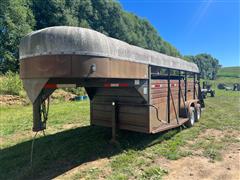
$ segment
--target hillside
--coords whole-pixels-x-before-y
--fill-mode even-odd
[[[147,19],[139,17],[132,13],[125,11],[122,7],[120,3],[114,0],[71,0],[52,1],[38,0],[9,0],[7,1],[0,1],[0,29],[3,29],[0,32],[0,74],[4,74],[8,71],[19,72],[18,47],[19,47],[20,39],[30,32],[52,26],[72,26],[90,28],[109,36],[127,42],[127,43],[155,51],[172,56],[184,58],[178,50],[172,45],[161,37],[158,32],[150,23]],[[201,72],[201,76],[204,78],[214,79],[219,66],[219,61],[209,54],[201,53],[195,56],[191,55],[185,59],[194,62],[198,65]],[[213,75],[213,77],[209,77],[209,73]]]
[[[224,67],[220,69],[217,75],[219,77],[240,77],[240,66],[235,66],[233,67]]]
[[[5,73],[9,70],[16,72],[19,68],[18,55],[18,46],[21,38],[32,31],[52,26],[72,26],[90,28],[109,36],[126,42],[130,44],[157,51],[168,55],[180,57],[181,55],[177,49],[161,37],[153,26],[145,19],[139,17],[131,13],[124,11],[120,3],[112,0],[97,0],[99,1],[92,0],[84,1],[74,0],[70,1],[66,0],[56,1],[45,1],[23,0],[0,1],[0,17],[5,17],[0,19],[0,29],[6,29],[6,31],[0,31],[0,35],[1,39],[0,44],[0,73]]]

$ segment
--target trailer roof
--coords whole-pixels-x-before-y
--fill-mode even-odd
[[[32,32],[24,37],[21,41],[20,46],[20,59],[37,56],[43,55],[64,54],[71,54],[84,55],[104,57],[108,57],[113,59],[122,60],[147,64],[192,72],[199,73],[199,70],[196,64],[188,62],[177,57],[173,57],[150,50],[131,45],[125,42],[107,36],[103,34],[93,30],[84,28],[77,27],[63,26],[55,26]]]

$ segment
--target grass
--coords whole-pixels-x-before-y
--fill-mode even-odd
[[[142,179],[143,179],[150,180],[148,179],[154,180],[158,180],[162,178],[162,176],[168,173],[167,171],[159,167],[155,167],[157,166],[153,167],[147,168],[144,170],[143,176],[142,174]]]
[[[89,121],[89,102],[85,101],[83,102],[61,102],[50,107],[51,109],[50,108],[51,113],[49,115],[49,119],[51,119],[48,123],[49,127],[54,126],[55,130],[62,129],[63,125],[76,123],[80,125],[79,126],[83,125],[87,125],[89,124],[88,119]],[[2,106],[0,110],[1,117],[5,117],[0,119],[1,128],[0,135],[1,136],[6,136],[19,133],[20,132],[26,131],[30,131],[31,130],[32,122],[32,107],[30,106]]]
[[[218,73],[218,77],[238,77],[239,79],[240,75],[240,66],[236,66],[234,67],[225,67],[220,69]]]
[[[74,179],[74,180],[85,178],[83,179],[90,180],[95,179],[95,177],[96,177],[101,173],[102,173],[101,169],[97,168],[90,168],[90,169],[86,171],[82,170],[84,171],[81,171],[81,173],[77,173],[70,179]]]
[[[27,106],[1,107],[0,111],[1,115],[0,122],[1,125],[0,132],[1,147],[0,152],[0,179],[50,179],[58,176],[82,164],[104,158],[107,158],[107,163],[102,165],[87,167],[76,172],[71,175],[70,179],[98,179],[101,177],[105,179],[160,179],[169,172],[156,163],[159,157],[163,157],[171,160],[175,160],[183,157],[193,155],[196,150],[201,150],[200,155],[207,158],[213,162],[222,160],[221,153],[229,144],[240,142],[231,132],[240,132],[239,121],[240,117],[239,110],[239,92],[216,90],[216,98],[206,98],[206,108],[200,121],[192,128],[183,130],[177,129],[166,132],[153,135],[123,131],[119,131],[118,138],[119,146],[114,146],[109,143],[111,136],[111,129],[94,126],[89,126],[89,102],[63,102],[54,104],[50,107],[50,111],[46,137],[40,134],[35,141],[35,145],[32,169],[30,165],[30,151],[32,134],[31,129],[32,121],[31,106]],[[213,130],[226,133],[223,137],[215,137],[210,133],[201,137],[199,136],[208,130]]]
[[[217,89],[218,84],[222,83],[227,85],[228,86],[233,87],[233,84],[238,83],[240,82],[240,78],[223,77],[222,77],[220,77],[215,80],[207,80],[212,86],[212,88]],[[224,91],[219,91],[217,92],[221,95],[222,94],[224,94],[225,97],[226,95]],[[232,94],[229,95],[232,96]]]

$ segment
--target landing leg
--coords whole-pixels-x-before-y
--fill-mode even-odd
[[[31,129],[35,132],[41,131],[45,129],[46,129],[46,124],[48,117],[49,106],[50,100],[49,96],[53,93],[55,89],[45,89],[37,98],[33,104],[33,129]]]
[[[118,144],[117,140],[116,139],[117,122],[118,105],[117,102],[112,102],[112,138],[110,142],[114,144]]]
[[[45,129],[46,127],[42,120],[42,116],[41,107],[42,102],[41,97],[40,99],[39,96],[33,104],[33,129],[31,129],[35,132],[37,132]]]

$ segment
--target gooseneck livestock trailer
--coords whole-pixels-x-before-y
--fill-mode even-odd
[[[40,131],[46,128],[48,105],[46,101],[55,89],[63,87],[84,87],[90,99],[90,119],[91,125],[96,125],[112,127],[113,137],[115,137],[115,128],[147,133],[155,133],[180,126],[184,124],[190,127],[200,118],[201,108],[205,106],[201,96],[199,78],[199,70],[196,64],[188,62],[176,57],[169,56],[153,51],[141,48],[107,36],[93,30],[76,27],[59,26],[47,28],[30,33],[21,40],[20,47],[20,75],[30,100],[33,104],[33,131]]]

